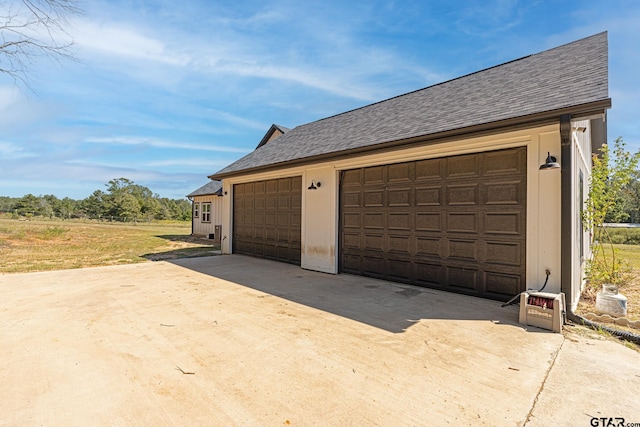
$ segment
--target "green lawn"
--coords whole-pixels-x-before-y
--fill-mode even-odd
[[[0,218],[0,273],[29,272],[100,266],[142,262],[150,260],[168,259],[192,256],[204,256],[213,254],[213,246],[209,241],[191,237],[191,223],[147,224],[99,223],[86,221],[38,220],[25,221]]]

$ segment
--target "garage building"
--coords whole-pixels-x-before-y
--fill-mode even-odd
[[[274,124],[254,151],[209,177],[224,182],[222,207],[223,253],[241,253],[296,264],[306,269],[332,273],[350,273],[505,301],[526,288],[539,288],[546,278],[545,269],[552,271],[546,290],[565,293],[572,307],[577,303],[584,274],[584,261],[589,256],[588,238],[581,225],[580,214],[588,188],[592,154],[606,141],[606,111],[612,105],[608,93],[608,58],[606,32],[432,86],[280,132],[274,137]]]

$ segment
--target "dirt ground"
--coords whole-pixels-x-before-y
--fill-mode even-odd
[[[640,422],[637,398],[640,393],[640,354],[618,343],[574,334],[568,337],[517,324],[517,307],[501,308],[496,302],[347,275],[332,276],[274,262],[233,255],[129,265],[37,273],[0,275],[0,347],[3,357],[0,373],[0,426],[173,425],[277,426],[286,425],[491,425],[589,425],[592,416],[626,417],[626,422]],[[584,358],[585,349],[593,349],[592,357]]]

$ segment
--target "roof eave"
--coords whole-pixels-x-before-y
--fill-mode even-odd
[[[554,122],[558,121],[561,116],[568,114],[573,118],[578,118],[603,113],[611,107],[611,97],[601,100],[579,105],[552,110],[486,123],[403,139],[388,141],[373,145],[296,159],[224,173],[216,173],[207,177],[211,179],[220,180],[227,178],[286,167],[297,166],[329,159],[356,155],[368,152],[394,149],[402,145],[440,142],[444,139],[449,139],[463,136],[476,135],[493,132],[498,129],[519,127]]]

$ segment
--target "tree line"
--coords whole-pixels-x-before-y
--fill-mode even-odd
[[[72,218],[82,218],[128,222],[160,220],[173,220],[188,221],[191,217],[191,203],[184,199],[170,199],[154,193],[148,188],[137,184],[126,178],[111,179],[106,185],[106,191],[97,190],[83,200],[75,200],[68,197],[60,199],[53,195],[44,195],[36,196],[30,193],[20,198],[0,196],[0,212],[7,212],[16,217],[38,217],[71,219]]]

